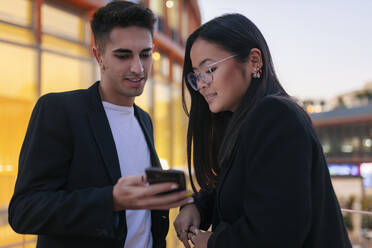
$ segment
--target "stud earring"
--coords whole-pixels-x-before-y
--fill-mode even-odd
[[[256,71],[252,74],[252,78],[257,79],[259,79],[261,77],[262,73],[262,69],[261,69],[258,67]]]

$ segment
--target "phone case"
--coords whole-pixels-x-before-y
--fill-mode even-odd
[[[176,191],[181,191],[186,189],[185,176],[183,171],[179,170],[169,169],[171,170],[164,170],[160,168],[152,167],[145,169],[147,180],[150,184],[162,183],[167,182],[174,182],[178,184],[179,186],[177,189],[167,192],[168,193]]]

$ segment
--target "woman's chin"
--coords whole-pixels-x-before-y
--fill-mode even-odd
[[[222,111],[222,109],[217,106],[213,104],[209,104],[209,110],[213,113],[218,113]]]

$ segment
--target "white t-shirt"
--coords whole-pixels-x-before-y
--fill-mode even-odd
[[[119,106],[103,101],[103,105],[111,128],[118,155],[121,173],[121,176],[126,176],[143,174],[146,168],[151,166],[150,155],[148,147],[142,130],[137,119],[134,114],[134,108],[132,107]],[[124,248],[133,248],[138,247],[151,248],[153,243],[151,228],[151,210],[126,210],[127,235]]]

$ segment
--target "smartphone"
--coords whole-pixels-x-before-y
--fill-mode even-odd
[[[169,193],[177,191],[181,191],[186,190],[185,175],[183,171],[174,169],[164,170],[160,168],[154,167],[150,167],[145,170],[145,172],[147,177],[147,181],[151,184],[161,183],[166,182],[173,182],[178,184],[180,186],[176,189],[165,193]]]

